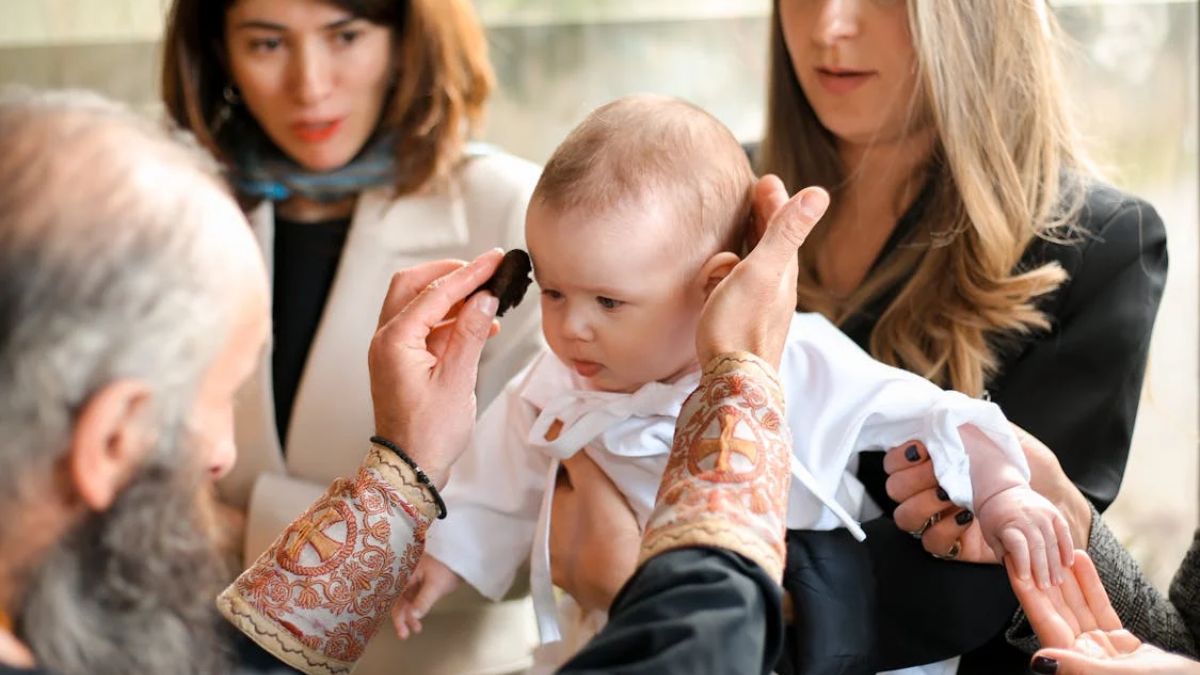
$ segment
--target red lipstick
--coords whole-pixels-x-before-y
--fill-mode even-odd
[[[292,125],[293,133],[302,140],[312,143],[324,142],[334,136],[341,127],[344,118],[330,120],[298,122]]]

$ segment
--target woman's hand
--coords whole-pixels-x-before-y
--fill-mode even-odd
[[[368,358],[377,434],[401,446],[438,487],[444,486],[449,467],[466,448],[473,428],[476,410],[475,389],[479,358],[486,339],[498,329],[494,319],[498,300],[485,291],[466,299],[496,270],[503,253],[496,248],[467,263],[449,260],[429,262],[394,274],[380,314],[378,327],[370,346]]]
[[[924,549],[936,556],[978,563],[998,563],[997,559],[985,542],[974,515],[952,504],[938,485],[928,453],[920,442],[912,442],[889,450],[884,459],[884,469],[888,473],[887,490],[889,497],[900,504],[893,515],[897,526],[915,535],[919,532]],[[1031,470],[1031,487],[1057,507],[1066,519],[1074,542],[1082,547],[1088,542],[1091,524],[1091,510],[1086,499],[1065,474],[1053,452],[1032,435],[1013,425]]]
[[[778,367],[791,318],[795,310],[798,267],[797,251],[829,206],[829,196],[822,188],[812,187],[802,190],[789,200],[782,182],[774,176],[766,176],[756,184],[754,205],[756,228],[766,223],[760,239],[751,252],[715,288],[704,306],[696,338],[697,356],[702,367],[719,354],[737,351],[752,352],[774,366]]]
[[[884,469],[889,475],[886,485],[888,496],[899,504],[893,515],[897,527],[920,538],[926,551],[938,557],[968,562],[997,564],[998,560],[984,539],[981,529],[971,513],[952,504],[948,496],[938,485],[927,450],[922,443],[914,441],[889,450],[884,456]]]
[[[1059,675],[1161,673],[1200,674],[1200,664],[1145,644],[1124,629],[1106,594],[1095,566],[1085,552],[1076,550],[1073,564],[1060,586],[1041,589],[1029,579],[1022,580],[1008,565],[1010,582],[1043,648],[1033,657],[1032,670],[1038,673],[1055,673]]]
[[[567,592],[586,610],[608,611],[616,594],[635,571],[641,540],[641,535],[634,514],[627,501],[607,475],[582,451],[563,461],[556,484],[551,513],[550,554],[553,583]]]

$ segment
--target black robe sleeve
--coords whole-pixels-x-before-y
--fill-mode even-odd
[[[764,675],[770,673],[782,648],[783,630],[780,586],[757,565],[736,554],[719,549],[691,548],[668,551],[649,560],[627,583],[613,603],[608,624],[559,672],[574,675],[589,673],[637,675],[679,674]]]

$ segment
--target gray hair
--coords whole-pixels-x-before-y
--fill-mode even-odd
[[[186,428],[197,386],[228,335],[235,297],[220,271],[219,237],[205,236],[213,202],[223,190],[215,165],[196,145],[97,96],[80,92],[37,93],[13,91],[0,93],[0,440],[0,507],[10,516],[0,520],[0,548],[8,559],[6,572],[23,583],[17,627],[42,664],[68,674],[210,673],[222,670],[212,598],[220,572],[197,507],[202,473]],[[38,502],[53,498],[53,471],[64,455],[79,410],[98,389],[123,378],[145,382],[151,390],[153,443],[138,473],[107,512],[86,515],[34,562],[21,529],[31,525],[22,516]]]
[[[136,379],[150,385],[158,428],[172,428],[189,410],[197,382],[215,355],[231,316],[231,302],[215,267],[217,251],[202,238],[204,199],[222,187],[213,162],[198,147],[98,96],[82,92],[33,93],[22,89],[0,92],[0,440],[0,507],[9,510],[46,488],[53,467],[67,447],[76,414],[89,397],[105,385],[121,379]],[[10,542],[20,521],[0,520],[0,549]]]

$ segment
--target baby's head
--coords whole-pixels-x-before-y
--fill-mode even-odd
[[[732,269],[750,213],[750,196],[754,178],[747,157],[730,131],[708,113],[680,100],[656,96],[624,97],[595,111],[569,134],[548,162],[529,205],[525,235],[542,295],[543,332],[553,352],[598,390],[633,391],[650,381],[671,381],[695,367],[695,333],[700,311],[710,290]]]

